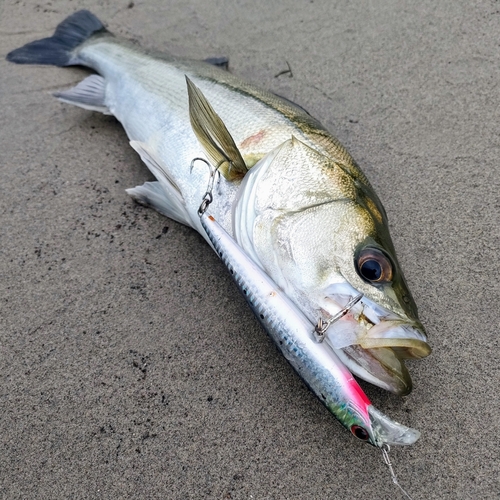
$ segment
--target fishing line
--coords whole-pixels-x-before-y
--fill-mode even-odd
[[[389,456],[390,446],[386,444],[382,444],[381,449],[382,453],[384,462],[387,466],[390,472],[392,479],[393,483],[399,488],[406,498],[413,500],[411,496],[405,491],[399,483],[396,475],[392,466]]]

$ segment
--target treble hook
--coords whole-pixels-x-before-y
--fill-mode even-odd
[[[212,193],[216,175],[220,166],[220,163],[217,167],[213,167],[206,159],[200,157],[196,157],[191,161],[190,168],[191,173],[196,161],[200,161],[204,163],[208,166],[210,173],[209,179],[206,191],[203,197],[202,202],[198,210],[198,215],[201,217],[206,211],[213,200],[213,196]]]

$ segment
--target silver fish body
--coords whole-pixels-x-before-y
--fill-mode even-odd
[[[194,158],[206,158],[219,166],[222,174],[216,186],[211,211],[222,226],[287,295],[311,323],[332,318],[356,295],[362,294],[364,298],[345,316],[326,331],[326,341],[353,373],[375,384],[399,394],[411,391],[411,381],[403,359],[424,357],[430,352],[417,310],[398,263],[388,231],[385,211],[365,176],[344,148],[313,118],[301,108],[208,63],[179,59],[171,55],[149,51],[109,33],[94,15],[80,10],[58,25],[53,37],[33,42],[10,53],[7,58],[16,63],[88,66],[97,72],[72,89],[55,94],[61,101],[113,115],[122,123],[133,146],[158,180],[127,190],[135,199],[180,222],[195,228],[209,241],[201,225],[197,210],[206,189],[206,171],[190,167]]]

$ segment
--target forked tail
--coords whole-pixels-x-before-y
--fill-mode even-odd
[[[7,60],[19,64],[31,64],[54,65],[59,67],[82,64],[77,55],[75,49],[93,36],[100,33],[111,35],[99,19],[87,10],[81,10],[64,19],[57,27],[54,36],[31,42],[19,48],[14,50],[7,55]]]

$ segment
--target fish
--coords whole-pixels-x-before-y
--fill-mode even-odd
[[[273,281],[246,253],[207,210],[211,201],[210,197],[205,204],[201,204],[199,212],[201,223],[215,250],[262,325],[284,356],[320,400],[345,428],[360,440],[379,448],[394,445],[411,445],[419,439],[420,432],[394,421],[375,408],[352,375],[330,346],[324,346],[316,341],[314,333],[315,327]]]
[[[115,116],[121,123],[133,147],[157,180],[126,190],[136,201],[196,230],[212,245],[201,224],[197,209],[206,189],[206,176],[191,164],[195,158],[202,158],[217,166],[219,174],[210,212],[249,256],[278,286],[321,334],[318,342],[331,349],[354,375],[395,394],[406,395],[412,390],[412,381],[404,360],[425,358],[431,350],[413,298],[408,288],[389,233],[387,216],[382,204],[364,173],[344,147],[314,118],[300,106],[243,80],[210,61],[194,61],[147,49],[111,33],[98,18],[88,11],[82,10],[69,16],[58,25],[53,36],[31,42],[9,53],[6,60],[20,64],[45,64],[59,66],[86,66],[95,72],[74,87],[54,94],[61,102]],[[357,303],[346,309],[359,296]]]

